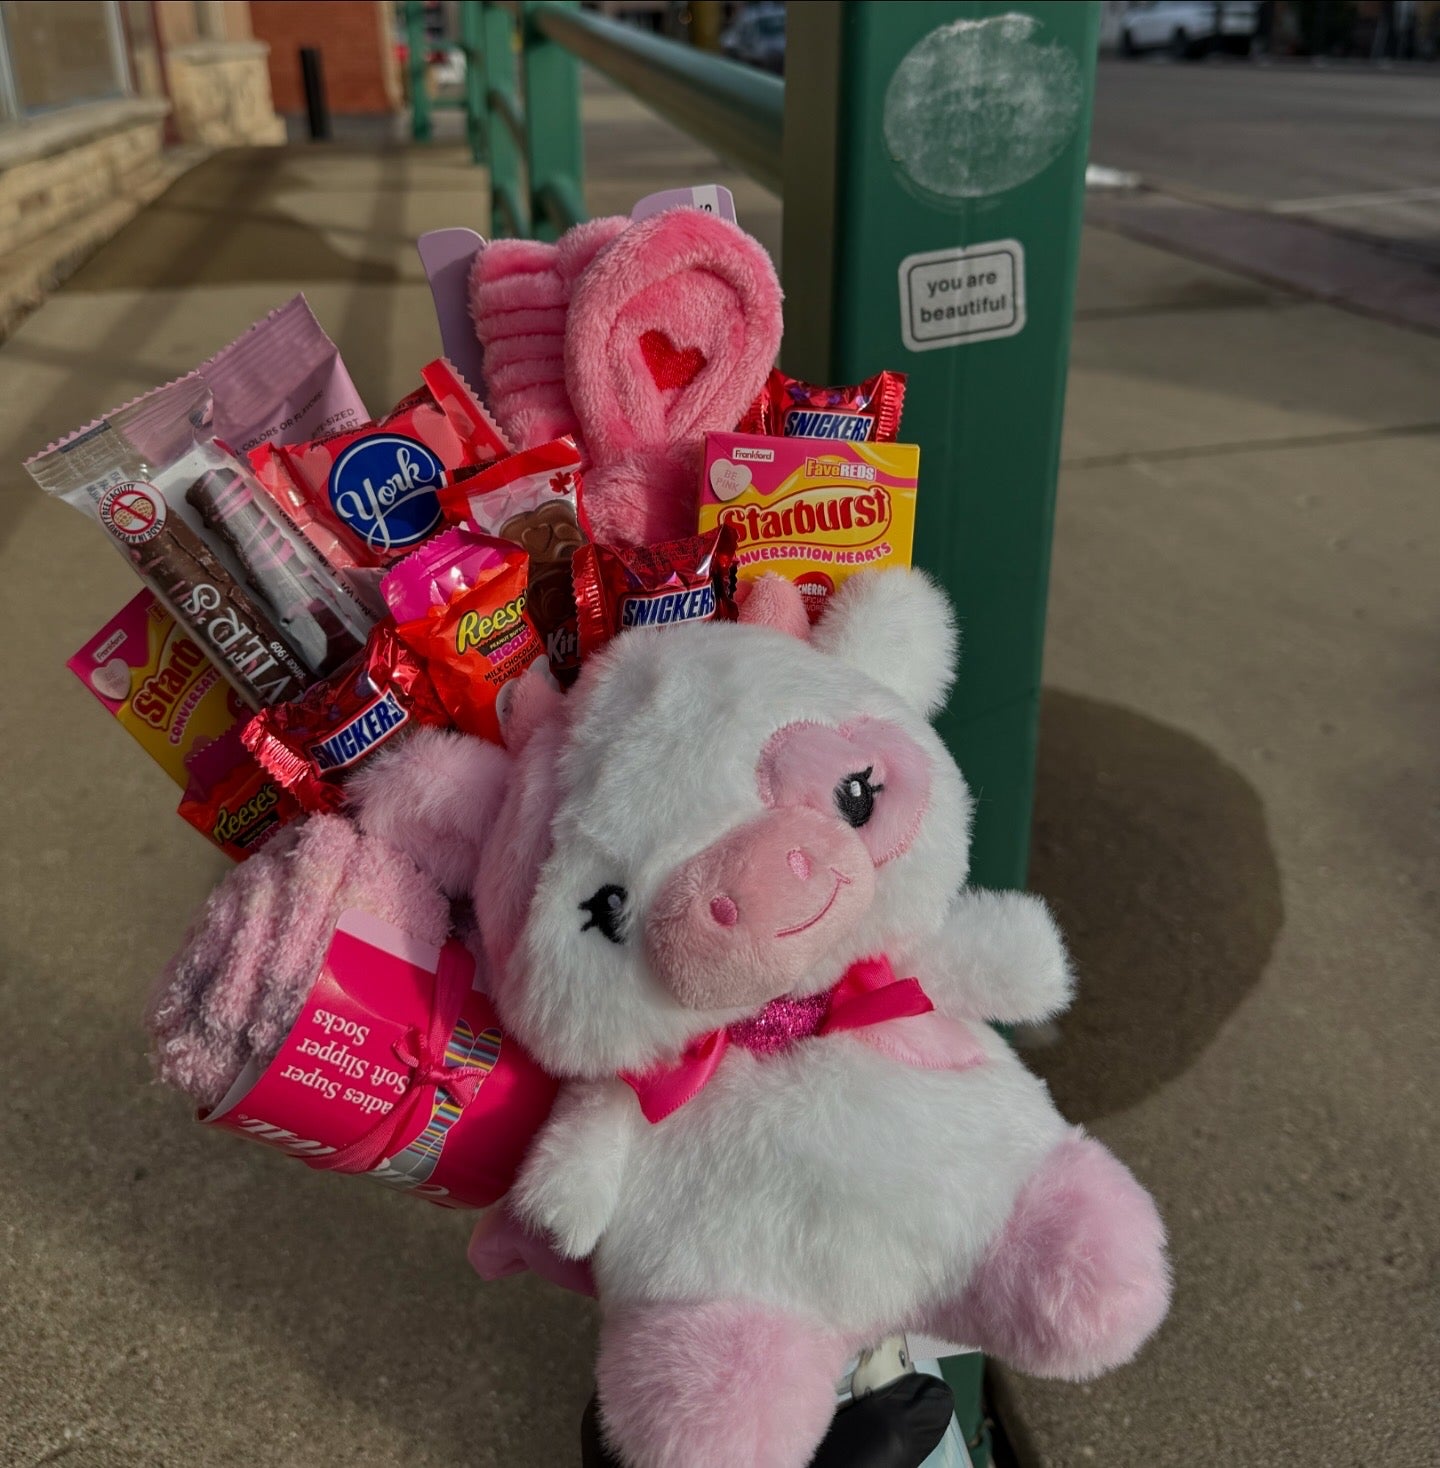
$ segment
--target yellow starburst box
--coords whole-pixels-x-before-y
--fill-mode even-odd
[[[847,577],[859,570],[911,565],[919,460],[918,445],[791,438],[712,432],[707,437],[698,526],[702,533],[722,524],[731,526],[737,534],[739,576],[751,580],[771,571],[786,576],[804,592],[812,622],[828,598]]]
[[[149,590],[136,595],[68,661],[68,665],[112,715],[183,790],[191,779],[186,759],[227,732],[249,714],[203,648],[183,630]]]

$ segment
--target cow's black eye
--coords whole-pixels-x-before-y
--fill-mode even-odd
[[[589,898],[579,904],[580,909],[589,915],[582,927],[582,932],[595,928],[610,941],[617,944],[624,942],[623,928],[628,894],[624,888],[614,884],[607,884],[602,886]]]
[[[851,826],[857,828],[864,826],[870,819],[874,810],[875,798],[884,788],[883,784],[872,783],[873,765],[862,771],[849,774],[840,781],[834,792],[835,803],[841,817]]]

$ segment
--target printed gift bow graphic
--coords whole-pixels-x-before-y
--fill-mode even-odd
[[[441,951],[429,1021],[426,1030],[412,1029],[394,1043],[393,1051],[409,1072],[404,1093],[374,1127],[334,1153],[311,1161],[316,1168],[354,1174],[367,1172],[402,1148],[432,1113],[437,1091],[443,1088],[461,1111],[472,1101],[487,1072],[480,1067],[447,1067],[444,1063],[446,1049],[471,986],[475,962],[463,944],[451,938]]]
[[[760,1013],[781,1006],[786,1012],[784,1046],[806,1038],[886,1026],[889,1022],[931,1015],[935,1008],[915,977],[897,979],[887,958],[880,956],[857,960],[829,991],[813,997],[817,1002],[775,1000]],[[643,1073],[622,1073],[621,1079],[635,1091],[646,1120],[658,1124],[690,1101],[707,1085],[731,1043],[746,1044],[746,1034],[756,1024],[753,1018],[697,1037],[676,1062],[663,1064]],[[921,1046],[876,1035],[868,1041],[905,1063],[961,1069],[984,1062],[984,1052],[965,1026],[935,1014],[940,1030],[930,1045]]]

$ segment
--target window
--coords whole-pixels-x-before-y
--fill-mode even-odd
[[[129,88],[118,6],[110,0],[0,0],[0,83],[6,115],[13,117],[33,116],[84,103],[124,96]]]

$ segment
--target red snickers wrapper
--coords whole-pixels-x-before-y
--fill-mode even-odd
[[[885,370],[855,386],[822,387],[809,384],[773,368],[761,393],[737,427],[738,432],[774,437],[889,442],[897,440],[907,380],[903,373]]]
[[[334,811],[343,805],[342,783],[352,770],[396,737],[418,725],[451,726],[450,720],[417,656],[398,638],[393,620],[385,619],[375,625],[362,652],[341,671],[309,688],[300,699],[266,708],[246,725],[242,741],[260,765],[308,811]]]
[[[283,445],[261,444],[249,457],[258,479],[332,567],[341,572],[382,567],[408,554],[443,524],[438,492],[445,472],[491,462],[509,453],[511,448],[470,387],[448,361],[439,358],[421,370],[422,385],[380,421],[311,442]]]
[[[736,620],[736,534],[730,526],[720,526],[704,534],[644,547],[619,547],[585,543],[575,550],[572,564],[582,662],[620,631],[642,627],[666,627],[707,620]]]

